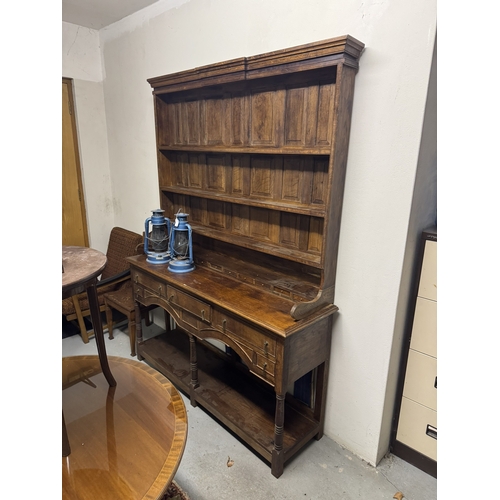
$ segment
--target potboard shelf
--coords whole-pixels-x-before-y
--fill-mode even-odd
[[[273,389],[266,384],[256,383],[254,378],[240,362],[231,360],[230,356],[201,342],[197,342],[197,353],[199,386],[194,390],[195,402],[210,412],[227,427],[246,442],[251,442],[253,447],[257,447],[267,461],[271,461],[273,442],[270,438],[274,432],[275,397]],[[179,330],[174,330],[144,341],[139,347],[141,354],[148,363],[168,378],[189,397],[191,369],[190,365],[189,342],[187,334]],[[287,425],[284,430],[284,453],[287,458],[293,454],[297,444],[310,439],[318,432],[319,423],[313,419],[308,408],[297,401],[286,404]],[[302,413],[298,410],[302,405]],[[293,396],[288,396],[289,401]]]

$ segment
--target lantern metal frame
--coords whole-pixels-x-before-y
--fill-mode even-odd
[[[190,225],[187,221],[188,214],[184,213],[177,213],[176,216],[175,222],[171,224],[170,237],[170,251],[171,261],[170,259],[168,270],[175,273],[183,273],[192,271],[195,267],[193,258],[192,237],[192,229]],[[175,247],[177,235],[181,234],[186,233],[188,246],[186,254],[179,254]]]
[[[171,222],[167,217],[164,217],[164,210],[160,209],[156,209],[152,211],[152,216],[146,219],[145,224],[144,247],[144,252],[147,256],[146,261],[153,264],[163,264],[167,263],[171,260],[170,245],[169,236],[170,238]],[[155,241],[151,236],[156,232],[156,236],[159,236],[159,233],[164,233],[165,237]],[[160,250],[158,250],[158,242],[162,242],[166,240],[166,247],[164,250],[162,245]],[[154,248],[150,250],[150,242]],[[150,230],[150,224],[151,226],[151,233]]]

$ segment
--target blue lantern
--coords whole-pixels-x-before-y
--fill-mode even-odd
[[[187,221],[188,214],[182,213],[177,213],[175,221],[171,226],[170,245],[170,250],[171,258],[168,269],[173,272],[178,273],[182,273],[192,271],[195,267],[193,259],[192,240],[192,230]]]
[[[164,210],[158,209],[152,211],[152,216],[145,220],[145,236],[144,251],[147,256],[146,261],[153,264],[157,264],[168,263],[171,258],[169,245],[170,223],[169,219],[163,216]]]

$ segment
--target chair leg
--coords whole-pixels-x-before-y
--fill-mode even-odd
[[[88,343],[89,339],[86,327],[83,316],[81,312],[80,306],[76,295],[73,295],[72,298],[75,309],[81,336],[84,343]]]
[[[128,328],[131,352],[131,356],[136,356],[136,322],[134,316],[136,315],[132,314],[129,320]]]
[[[114,340],[113,331],[113,326],[112,311],[111,306],[110,308],[106,302],[105,309],[106,320],[108,331],[108,338],[112,340],[113,338]]]

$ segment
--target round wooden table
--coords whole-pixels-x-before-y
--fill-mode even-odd
[[[99,357],[103,371],[110,386],[115,386],[116,382],[109,368],[107,359],[98,298],[96,287],[97,277],[102,273],[107,261],[107,257],[103,253],[91,248],[74,246],[62,246],[62,299],[87,291],[87,293],[92,323],[94,331],[97,347]]]
[[[107,357],[117,382],[117,386],[110,386],[104,376],[97,356],[74,356],[63,358],[63,387],[62,398],[64,415],[71,448],[71,455],[62,458],[63,499],[80,500],[107,500],[158,499],[162,497],[173,478],[181,460],[187,436],[187,412],[181,396],[168,379],[144,363],[114,356]]]

